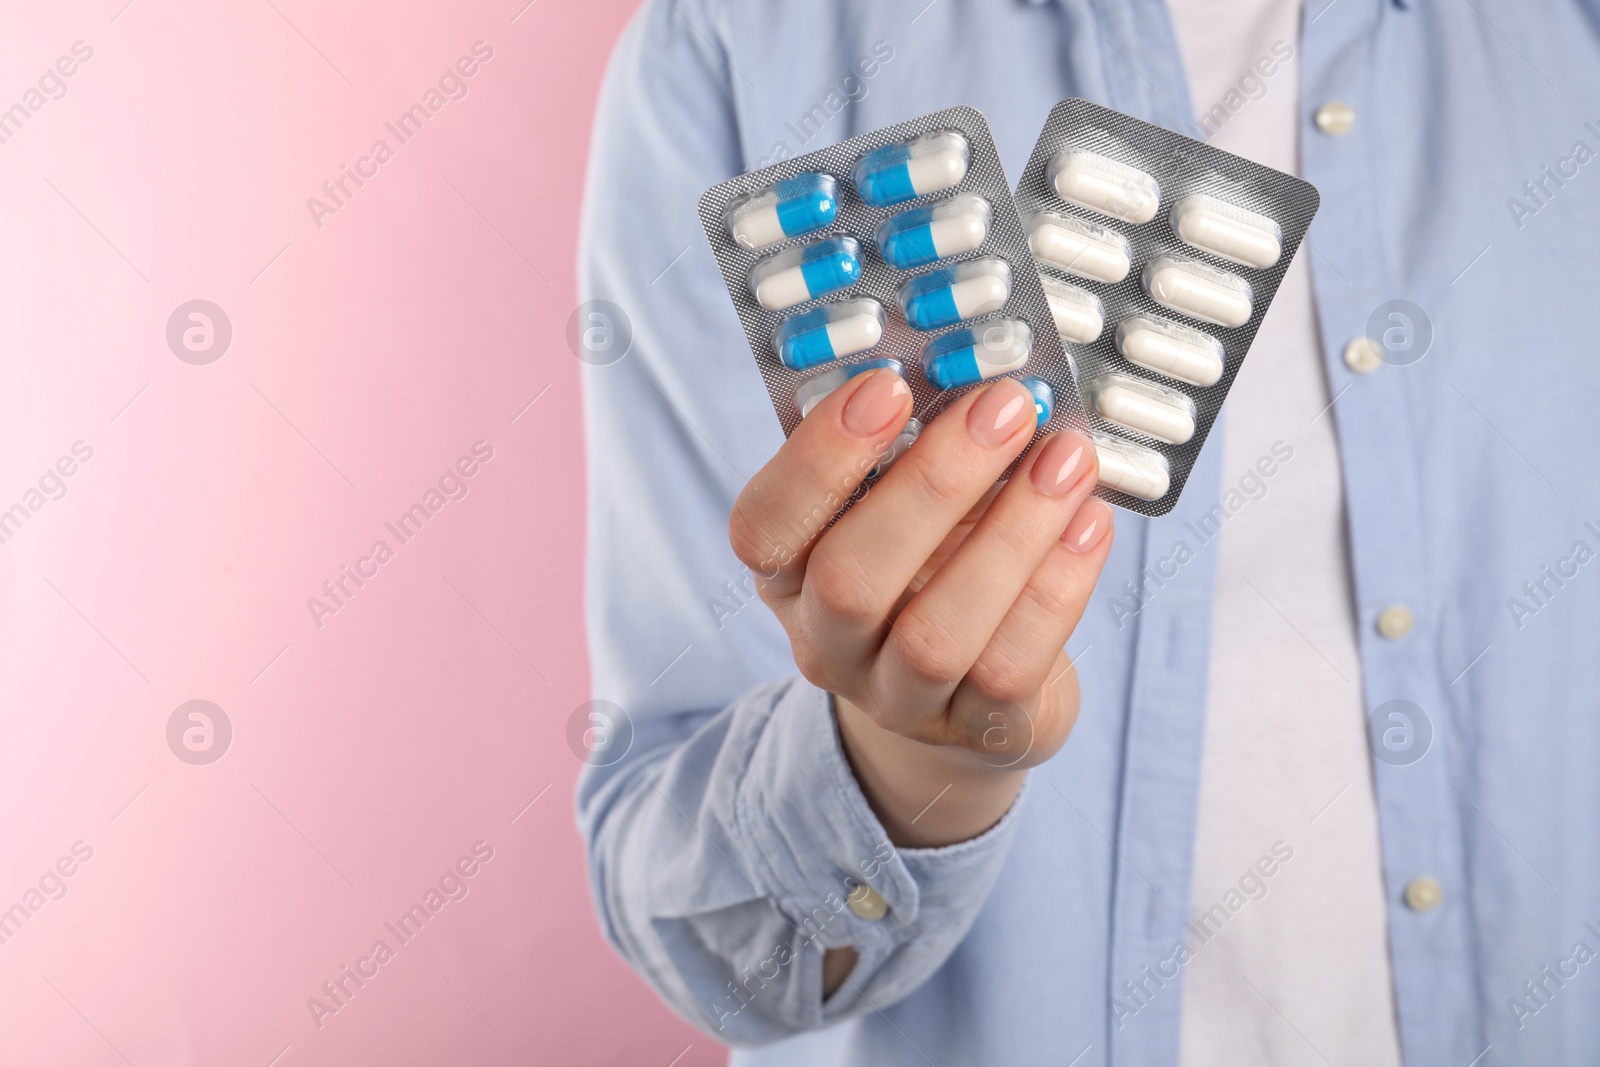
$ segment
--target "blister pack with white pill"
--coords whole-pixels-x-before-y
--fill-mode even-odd
[[[1074,364],[1100,461],[1101,497],[1147,517],[1165,515],[1174,505],[1319,203],[1316,187],[1302,180],[1082,99],[1068,99],[1053,108],[1015,193],[1059,333]]]
[[[915,398],[911,419],[867,479],[880,476],[954,396],[986,380],[1012,375],[1034,393],[1038,436],[1069,427],[1085,432],[1087,416],[985,118],[971,107],[955,107],[867,134],[718,184],[702,195],[700,217],[786,436],[834,389],[859,372],[887,366],[904,376]]]

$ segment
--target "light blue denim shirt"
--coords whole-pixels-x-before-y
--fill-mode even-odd
[[[1185,941],[1216,555],[1195,532],[1236,506],[1238,479],[1208,445],[1174,513],[1154,521],[1119,513],[1116,547],[1069,651],[1081,657],[1083,712],[1065,749],[1033,773],[1020,801],[990,833],[948,849],[894,850],[842,759],[827,696],[797,677],[786,639],[727,545],[725,525],[735,494],[781,443],[780,430],[695,215],[702,190],[741,171],[953,104],[982,109],[1014,180],[1052,104],[1079,95],[1184,132],[1196,132],[1173,31],[1161,0],[862,0],[659,0],[633,20],[613,59],[601,102],[583,218],[582,296],[620,305],[632,329],[626,356],[585,370],[590,495],[588,623],[597,697],[621,705],[634,727],[625,759],[587,771],[577,798],[597,909],[608,939],[681,1015],[736,1047],[737,1064],[1152,1066],[1175,1063],[1183,995],[1173,947]],[[1600,888],[1600,160],[1600,4],[1575,0],[1309,0],[1297,61],[1304,127],[1301,172],[1323,195],[1307,249],[1342,461],[1366,706],[1413,701],[1412,730],[1387,717],[1373,733],[1391,950],[1405,1062],[1413,1067],[1600,1063]],[[1411,300],[1432,324],[1427,357],[1358,374],[1340,356],[1379,308]],[[848,984],[823,1004],[820,950],[850,944],[862,954]],[[1356,121],[1341,137],[1318,132],[1313,115],[1328,100],[1348,102]],[[1403,887],[1423,874],[1444,886],[1442,905],[1409,911]],[[883,918],[863,919],[844,900],[864,881],[888,902]],[[1382,637],[1374,620],[1397,603],[1416,618],[1405,637]]]

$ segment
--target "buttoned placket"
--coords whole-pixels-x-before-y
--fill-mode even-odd
[[[1322,194],[1322,208],[1306,243],[1332,403],[1325,416],[1336,419],[1343,472],[1365,702],[1369,713],[1391,700],[1408,700],[1440,722],[1447,714],[1446,684],[1433,652],[1438,621],[1426,587],[1427,541],[1420,504],[1418,454],[1411,430],[1408,368],[1345,355],[1353,339],[1366,337],[1373,311],[1400,296],[1389,277],[1378,210],[1384,169],[1375,118],[1382,108],[1373,56],[1387,19],[1415,17],[1403,5],[1382,0],[1329,4],[1303,27],[1301,47],[1301,170]],[[1468,909],[1449,888],[1465,885],[1461,809],[1448,772],[1451,754],[1434,728],[1429,749],[1416,759],[1374,760],[1392,966],[1405,1062],[1468,1063],[1484,1050],[1473,987]]]

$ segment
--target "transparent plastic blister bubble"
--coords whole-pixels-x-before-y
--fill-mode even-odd
[[[866,479],[869,485],[912,445],[927,424],[962,392],[999,376],[1020,379],[1034,396],[1039,436],[1070,427],[1086,433],[1090,423],[1072,363],[1064,347],[986,120],[972,107],[955,107],[890,127],[722,183],[705,192],[699,205],[702,222],[786,436],[832,391],[865,370],[888,366],[904,376],[913,393],[915,407],[906,427]],[[1078,336],[1108,321],[1097,297],[1081,290],[1052,298],[1070,303],[1083,317]]]
[[[1015,194],[1063,345],[1071,358],[1100,459],[1102,498],[1147,517],[1167,514],[1175,505],[1209,431],[1319,205],[1319,193],[1310,183],[1082,99],[1069,99],[1052,109]]]

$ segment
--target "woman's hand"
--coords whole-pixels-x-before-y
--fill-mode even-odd
[[[1005,378],[969,392],[939,416],[868,494],[830,528],[825,526],[903,427],[912,407],[909,387],[891,370],[875,370],[848,381],[814,409],[742,493],[731,515],[730,536],[736,555],[756,573],[759,593],[787,630],[800,671],[810,682],[834,694],[843,746],[864,792],[895,844],[915,847],[948,844],[975,836],[996,823],[1014,801],[1026,768],[1046,760],[1062,746],[1078,714],[1078,686],[1063,646],[1080,618],[1112,543],[1109,506],[1092,497],[1098,463],[1090,440],[1068,431],[1043,440],[998,491],[993,484],[1029,442],[1036,426],[1033,398],[1020,384]]]

